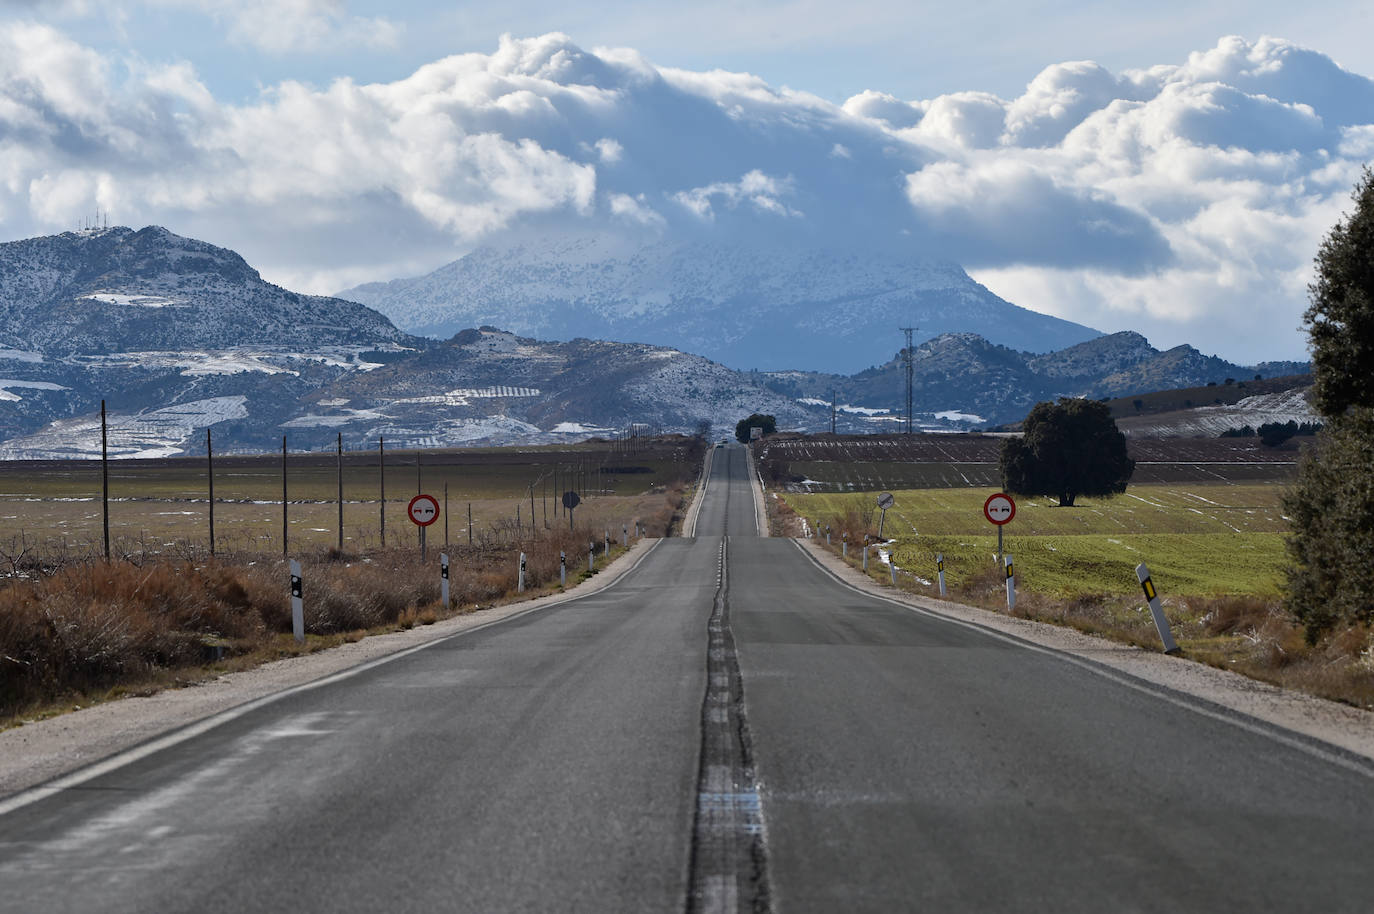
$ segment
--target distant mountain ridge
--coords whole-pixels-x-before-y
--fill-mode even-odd
[[[329,447],[340,433],[348,447],[372,446],[380,434],[400,448],[573,440],[641,423],[688,432],[704,420],[726,429],[751,412],[772,413],[783,428],[817,431],[830,428],[832,395],[839,406],[839,431],[891,431],[901,415],[906,392],[900,355],[854,375],[802,371],[739,371],[703,357],[660,345],[590,339],[542,341],[491,326],[463,330],[444,342],[411,337],[369,307],[343,300],[300,295],[267,283],[235,253],[152,227],[77,233],[0,245],[0,459],[99,455],[99,405],[106,400],[112,423],[111,448],[116,456],[164,456],[202,452],[205,429],[213,427],[217,449],[237,451],[273,451],[286,435],[293,450]],[[1060,396],[1104,396],[1306,370],[1306,365],[1239,366],[1183,346],[1161,353],[1135,332],[1100,336],[1041,354],[998,345],[970,332],[924,340],[913,352],[917,427],[947,430],[1018,421],[1035,401]],[[725,296],[723,285],[703,288],[702,295]],[[945,274],[935,269],[928,284],[939,288]]]
[[[808,367],[846,374],[874,364],[875,354],[890,351],[903,326],[917,327],[916,341],[951,332],[973,332],[991,340],[1035,352],[1054,350],[1099,336],[1099,331],[1012,305],[971,279],[959,266],[886,252],[777,246],[761,241],[741,245],[699,240],[648,240],[608,234],[551,237],[483,247],[425,276],[357,286],[338,295],[375,307],[409,332],[443,338],[466,327],[493,324],[540,339],[594,338],[647,342],[693,352],[739,369]]]
[[[1311,370],[1308,362],[1268,362],[1253,366],[1241,366],[1183,345],[1164,351],[1157,350],[1138,332],[1123,331],[1043,354],[1016,351],[973,334],[948,334],[921,344],[913,351],[913,399],[915,412],[929,414],[954,411],[994,425],[1020,420],[1035,403],[1060,397],[1113,397],[1254,378],[1257,374],[1267,378],[1300,374]],[[770,387],[793,396],[828,399],[832,394],[841,402],[858,408],[899,410],[905,400],[905,376],[901,352],[882,365],[850,376],[790,371],[770,373]]]

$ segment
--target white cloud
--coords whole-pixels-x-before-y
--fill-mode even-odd
[[[608,199],[608,204],[613,215],[628,222],[642,226],[661,228],[666,227],[666,220],[648,204],[644,194],[635,197],[625,194],[611,194]]]
[[[315,292],[432,269],[502,229],[614,228],[618,231],[689,232],[843,246],[879,246],[957,260],[1011,301],[1108,329],[1172,327],[1176,336],[1237,358],[1298,357],[1305,284],[1319,239],[1344,208],[1361,164],[1374,156],[1374,82],[1312,51],[1273,39],[1226,39],[1180,63],[1115,74],[1085,60],[1048,66],[1013,100],[971,91],[908,101],[872,90],[839,105],[741,73],[664,69],[625,49],[583,50],[562,34],[502,39],[492,53],[448,56],[391,83],[279,84],[238,105],[215,98],[187,62],[158,63],[103,56],[47,26],[0,24],[0,225],[10,238],[69,228],[97,205],[125,224],[157,223],[239,249],[274,281],[305,282]],[[306,0],[284,8],[277,33],[305,43],[344,40],[356,18],[341,4]],[[199,7],[236,28],[264,22],[266,5],[202,2]]]
[[[748,172],[735,182],[722,181],[672,194],[672,199],[701,219],[714,220],[716,212],[712,201],[717,199],[726,207],[732,209],[743,203],[749,203],[756,211],[778,215],[799,217],[803,214],[782,203],[780,198],[792,194],[794,181],[791,177],[777,178],[756,169]]]
[[[399,25],[383,17],[366,17],[351,15],[344,0],[146,0],[150,5],[191,9],[201,11],[226,27],[231,40],[276,54],[356,47],[391,48],[399,43],[402,31]]]

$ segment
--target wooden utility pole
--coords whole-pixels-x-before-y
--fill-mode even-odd
[[[207,461],[208,503],[209,552],[212,557],[215,553],[214,508],[215,504],[212,438],[211,429],[207,426],[206,433]]]
[[[337,439],[336,463],[337,469],[337,493],[338,515],[338,525],[337,548],[339,552],[343,552],[343,544],[344,536],[343,532],[344,520],[343,482],[342,469],[342,443],[341,432],[339,432]]]
[[[288,502],[287,479],[287,437],[283,434],[282,441],[282,514],[283,548],[283,556],[288,555]]]
[[[101,435],[102,457],[102,508],[104,547],[104,553],[107,563],[110,558],[109,507],[109,488],[106,403],[102,398],[101,405]]]

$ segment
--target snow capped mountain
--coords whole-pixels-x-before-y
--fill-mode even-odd
[[[804,369],[849,373],[874,364],[902,340],[898,327],[916,325],[918,341],[951,332],[975,333],[995,342],[1035,352],[1058,349],[1099,336],[1095,330],[1011,305],[975,282],[956,264],[923,260],[896,252],[771,243],[767,240],[729,242],[647,234],[638,237],[611,232],[513,238],[481,248],[425,276],[355,287],[338,294],[374,307],[410,332],[443,338],[465,327],[493,324],[543,339],[595,338],[649,342],[696,353],[737,368]]]
[[[348,301],[295,293],[268,283],[235,252],[151,226],[137,231],[124,227],[72,232],[0,244],[0,346],[52,356],[133,351],[220,348],[243,346],[304,349],[346,345],[369,347],[407,342],[408,338],[377,313]]]

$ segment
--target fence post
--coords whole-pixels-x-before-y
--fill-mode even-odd
[[[1013,566],[1013,559],[1011,553],[1006,553],[1004,557],[1006,582],[1007,604],[1009,610],[1014,610],[1015,602],[1015,580]]]
[[[446,553],[441,553],[440,557],[441,561],[441,599],[443,606],[446,612],[450,607],[450,577],[449,558]]]
[[[293,634],[295,641],[299,643],[304,643],[303,594],[303,587],[301,566],[297,560],[292,559],[289,563]]]
[[[944,560],[942,554],[937,554],[936,558],[937,564],[937,570],[939,590],[941,597],[946,596],[946,586],[944,568]]]
[[[1137,575],[1149,603],[1151,612],[1166,653],[1172,655],[1180,652],[1179,648],[1172,637],[1169,623],[1162,609],[1161,603],[1154,586],[1147,566],[1142,562],[1137,568]]]
[[[521,552],[519,558],[518,592],[523,592],[525,589],[526,563],[526,554]]]

